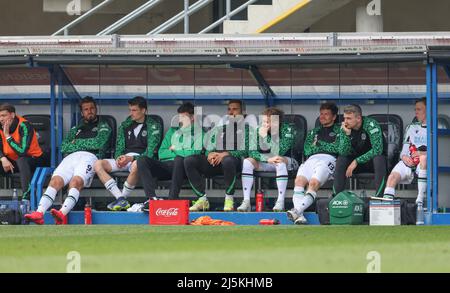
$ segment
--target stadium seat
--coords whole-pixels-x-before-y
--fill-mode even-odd
[[[439,114],[438,117],[438,128],[441,129],[450,129],[450,117],[444,114]]]
[[[42,150],[46,154],[50,154],[51,150],[51,120],[50,115],[40,114],[29,114],[31,115],[26,115],[22,116],[32,125],[36,132],[39,144]]]
[[[114,156],[116,140],[117,138],[117,122],[115,118],[111,115],[98,115],[99,119],[100,119],[106,122],[111,128],[112,132],[110,138],[108,142],[108,146],[107,150],[105,154],[105,158],[110,158]]]
[[[389,174],[392,169],[395,165],[398,162],[403,143],[403,120],[399,115],[395,114],[373,114],[369,116],[378,122],[383,132],[383,135],[386,141],[387,145],[387,174]],[[358,182],[364,180],[372,181],[374,177],[374,173],[358,173],[353,175],[353,178]],[[357,184],[354,186],[358,186]]]
[[[156,156],[157,156],[159,148],[161,144],[164,137],[164,122],[161,116],[154,114],[149,114],[151,115],[147,115],[155,121],[160,124],[162,130],[162,134],[160,138],[160,140],[155,151]]]

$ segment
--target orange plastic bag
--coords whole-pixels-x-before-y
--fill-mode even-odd
[[[209,216],[202,216],[192,221],[190,224],[193,225],[201,226],[202,225],[212,225],[225,226],[229,226],[236,225],[235,223],[228,221],[213,219]]]

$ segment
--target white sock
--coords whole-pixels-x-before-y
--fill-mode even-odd
[[[254,180],[253,174],[254,172],[254,167],[252,163],[249,160],[245,159],[243,163],[242,174],[242,180],[243,192],[244,200],[246,201],[250,201],[250,195],[252,188],[252,187]]]
[[[52,206],[53,202],[55,199],[57,192],[57,190],[50,186],[48,186],[42,197],[41,197],[37,211],[37,212],[44,213]]]
[[[310,196],[310,197],[312,196],[313,201],[314,201],[317,195],[316,191],[312,190],[308,190],[305,195],[306,196]]]
[[[315,194],[307,194],[300,198],[299,203],[299,207],[297,208],[296,206],[296,210],[300,213],[303,213],[307,208],[313,204],[315,198]],[[314,195],[314,199],[313,197]]]
[[[276,166],[276,180],[278,191],[278,196],[277,201],[280,201],[284,202],[286,189],[287,187],[288,179],[288,175],[287,168],[285,163],[277,163]]]
[[[418,176],[418,196],[417,194],[416,204],[417,202],[421,202],[423,203],[426,196],[427,188],[427,170],[425,169],[419,169]]]
[[[295,185],[294,190],[293,199],[294,209],[299,210],[300,210],[301,204],[303,200],[302,198],[304,197],[304,187],[296,186]]]
[[[59,210],[65,215],[67,215],[73,208],[77,202],[78,201],[80,192],[75,188],[71,188],[68,193],[68,195],[64,202],[62,208]]]
[[[129,196],[134,189],[136,187],[133,185],[129,185],[127,181],[124,184],[122,192],[121,197],[125,197],[125,198]]]
[[[233,195],[231,195],[225,194],[225,200],[233,200]]]
[[[395,188],[393,187],[386,187],[384,191],[384,195],[391,195],[395,197]]]
[[[107,181],[104,185],[107,190],[117,199],[123,196],[119,189],[115,180],[111,178],[111,179]]]

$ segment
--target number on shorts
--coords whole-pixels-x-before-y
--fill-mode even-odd
[[[334,171],[335,166],[334,165],[334,164],[330,162],[328,165],[328,168],[331,170],[329,171]]]
[[[92,170],[92,166],[91,165],[87,165],[86,172],[86,174],[90,173]]]

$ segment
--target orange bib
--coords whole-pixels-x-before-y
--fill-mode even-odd
[[[3,154],[9,159],[16,161],[19,157],[7,141],[5,136],[2,130],[0,130],[0,134],[2,142]],[[27,151],[26,155],[30,157],[40,157],[43,153],[39,145],[35,130],[29,135],[33,135],[30,147]],[[20,125],[26,121],[23,117],[16,115],[19,120],[18,125],[13,133],[10,134],[14,141],[20,143],[21,139],[20,132],[19,134]]]

